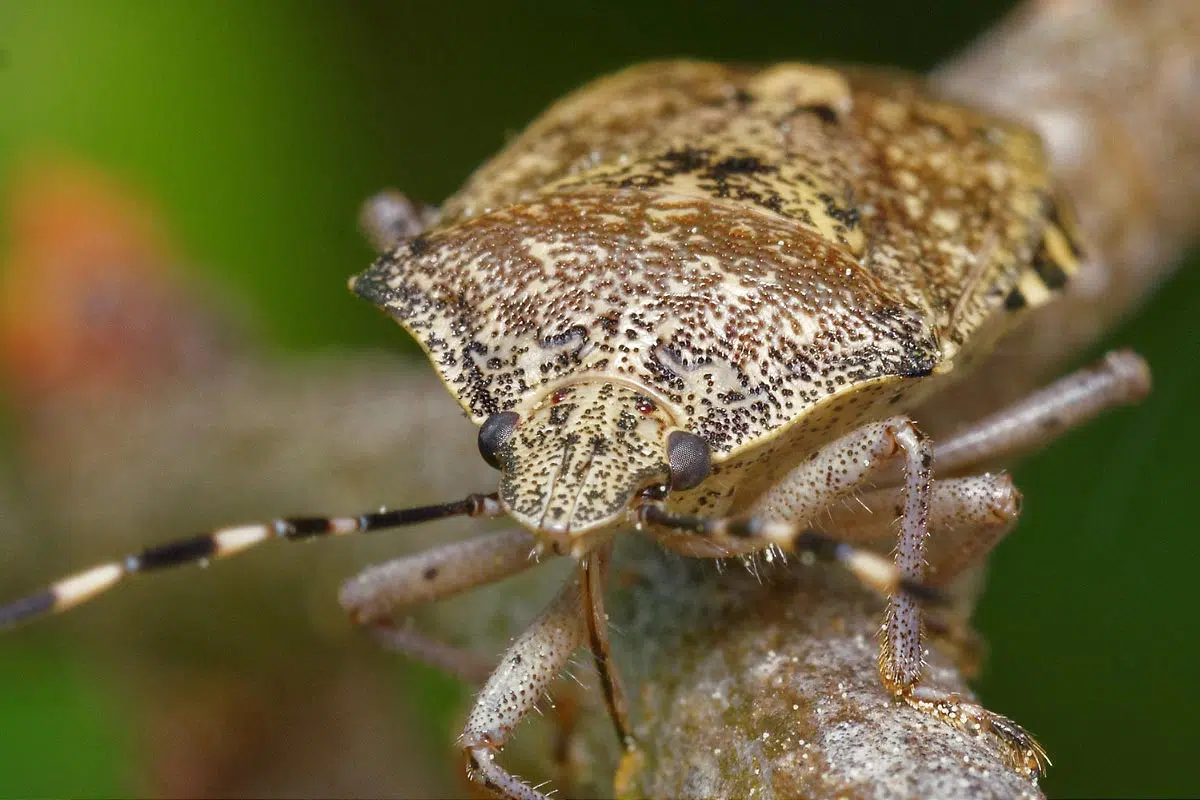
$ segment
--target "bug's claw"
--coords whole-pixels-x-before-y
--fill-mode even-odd
[[[1006,762],[1013,769],[1035,783],[1045,774],[1051,763],[1045,751],[1030,733],[1008,718],[987,710],[979,704],[955,694],[946,693],[927,687],[915,687],[898,693],[898,698],[917,710],[934,717],[972,735],[994,737],[999,743]]]

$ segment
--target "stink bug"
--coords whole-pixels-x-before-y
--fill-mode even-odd
[[[899,700],[957,726],[995,737],[1015,767],[1035,780],[1045,767],[1041,749],[1021,727],[975,704],[922,687],[922,603],[989,551],[1014,525],[1021,497],[1005,475],[977,472],[1149,390],[1149,372],[1139,356],[1120,351],[935,444],[917,426],[926,400],[967,373],[1003,335],[1066,284],[1083,254],[1066,205],[1053,189],[1039,140],[1024,127],[932,97],[919,81],[889,73],[787,64],[761,69],[666,61],[635,67],[581,89],[555,105],[435,212],[389,193],[367,204],[365,226],[383,255],[351,287],[394,317],[420,343],[449,390],[479,428],[479,453],[500,472],[498,491],[438,505],[336,518],[296,518],[227,528],[92,568],[0,609],[0,626],[68,608],[139,572],[230,555],[273,538],[300,539],[375,530],[450,516],[510,517],[521,526],[371,568],[345,586],[341,600],[355,621],[416,656],[454,663],[455,653],[390,624],[404,607],[456,593],[528,568],[531,554],[575,558],[580,568],[548,608],[511,647],[478,696],[461,739],[474,779],[506,798],[544,797],[496,764],[494,755],[581,643],[591,647],[618,736],[635,748],[619,678],[611,665],[602,589],[610,549],[621,532],[633,528],[686,555],[712,558],[804,550],[833,558],[889,599],[879,663],[883,686]],[[896,536],[894,562],[856,545]],[[873,501],[858,512],[841,501],[869,492]],[[898,520],[869,515],[867,506],[896,508]]]

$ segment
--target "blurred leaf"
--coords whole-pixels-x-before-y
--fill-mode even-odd
[[[133,789],[131,732],[125,728],[125,717],[105,675],[90,673],[75,662],[63,660],[61,652],[29,646],[8,650],[0,664],[0,707],[3,711],[5,734],[0,752],[0,798],[72,797],[80,798],[131,796]]]

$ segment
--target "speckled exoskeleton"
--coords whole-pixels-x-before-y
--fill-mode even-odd
[[[1084,256],[1067,207],[1054,190],[1039,140],[1022,126],[934,98],[915,80],[889,73],[787,64],[760,69],[670,61],[636,67],[589,85],[556,104],[436,211],[387,193],[367,204],[365,227],[382,254],[352,289],[388,312],[420,343],[452,394],[479,427],[480,454],[499,471],[499,490],[440,505],[342,518],[300,518],[227,528],[87,570],[0,609],[0,625],[71,607],[136,572],[228,555],[267,540],[353,533],[455,515],[511,517],[521,529],[489,534],[367,570],[345,586],[341,599],[355,620],[420,658],[455,663],[456,653],[389,623],[402,609],[523,571],[536,555],[573,557],[580,569],[545,612],[514,642],[479,694],[461,740],[474,778],[506,798],[543,797],[497,765],[493,757],[581,643],[590,644],[618,735],[633,748],[621,684],[610,662],[602,588],[609,550],[620,532],[637,530],[686,555],[715,558],[800,549],[832,557],[889,597],[879,661],[883,687],[898,699],[972,733],[997,737],[1015,766],[1035,779],[1045,766],[1041,749],[1019,726],[968,701],[922,687],[922,603],[984,555],[1014,526],[1021,498],[1006,475],[978,471],[1043,442],[1108,407],[1138,399],[1149,388],[1148,368],[1135,354],[1120,351],[935,444],[917,426],[925,399],[965,375],[1029,310],[1052,300]],[[892,562],[858,545],[890,537],[896,541]]]

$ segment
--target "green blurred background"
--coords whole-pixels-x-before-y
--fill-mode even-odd
[[[370,260],[354,226],[360,200],[385,185],[436,203],[553,99],[598,74],[647,58],[690,56],[732,60],[831,59],[928,68],[981,32],[1011,5],[997,2],[704,4],[685,2],[442,3],[206,2],[7,0],[0,5],[0,188],[28,158],[60,154],[99,166],[158,202],[183,253],[244,300],[270,343],[294,350],[367,346],[412,350],[392,324],[344,291],[345,278]],[[1193,495],[1200,436],[1192,414],[1200,388],[1200,355],[1191,313],[1200,297],[1200,270],[1187,268],[1140,316],[1112,333],[1108,343],[1134,346],[1148,357],[1156,373],[1155,395],[1142,407],[1115,413],[1023,464],[1016,475],[1026,495],[1026,515],[1017,535],[999,549],[978,619],[992,649],[980,690],[988,706],[1012,716],[1037,734],[1056,763],[1044,786],[1054,796],[1185,795],[1200,791],[1193,756],[1198,705],[1193,685],[1200,630],[1195,613]],[[121,796],[133,791],[143,765],[118,696],[60,639],[43,636],[0,647],[0,796]]]

